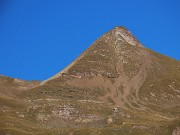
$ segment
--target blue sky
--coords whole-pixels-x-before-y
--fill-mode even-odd
[[[45,80],[61,70],[69,64],[76,58],[86,49],[99,37],[116,26],[125,26],[136,36],[145,47],[150,48],[158,52],[179,60],[180,60],[180,0],[0,0],[0,74],[17,78],[28,80]]]

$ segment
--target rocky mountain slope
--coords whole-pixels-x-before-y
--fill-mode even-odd
[[[4,77],[0,77],[0,118],[0,134],[26,135],[51,135],[101,135],[114,135],[118,134],[125,135],[180,135],[180,62],[155,52],[142,46],[140,42],[124,27],[116,27],[95,41],[85,52],[66,68],[49,79],[42,82],[30,82]]]

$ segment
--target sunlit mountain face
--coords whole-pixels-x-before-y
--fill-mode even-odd
[[[157,53],[144,47],[133,35],[133,34],[124,27],[118,26],[106,33],[94,42],[91,46],[66,68],[47,80],[41,82],[35,81],[27,81],[1,76],[0,77],[0,135],[180,135],[180,62],[166,56]]]

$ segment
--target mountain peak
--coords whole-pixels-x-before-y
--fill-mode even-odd
[[[143,59],[140,56],[143,47],[139,41],[132,35],[130,31],[128,31],[125,27],[121,26],[118,26],[109,31],[99,38],[84,52],[73,62],[67,67],[63,70],[47,80],[44,81],[40,84],[43,84],[50,80],[60,77],[64,74],[69,74],[77,76],[87,76],[85,77],[93,76],[99,74],[109,77],[114,78],[115,78],[120,75],[118,75],[117,66],[119,62],[121,66],[123,62],[124,63],[127,63],[128,59],[131,59],[131,61],[139,61],[139,62]],[[128,74],[132,74],[132,72]]]
[[[126,27],[122,26],[118,26],[114,28],[110,31],[105,34],[105,35],[109,35],[110,32],[113,37],[114,42],[115,40],[115,44],[122,44],[123,42],[127,42],[129,44],[133,46],[139,47],[143,47],[141,44],[136,38]]]
[[[113,29],[102,36],[98,39],[72,63],[66,68],[49,79],[42,82],[39,86],[39,82],[29,82],[12,78],[0,76],[0,135],[4,134],[9,135],[18,134],[25,135],[40,134],[48,135],[52,134],[75,135],[84,134],[103,135],[108,134],[135,135],[139,134],[143,135],[180,135],[180,62],[157,53],[149,49],[143,48],[137,39],[124,27],[120,26]]]

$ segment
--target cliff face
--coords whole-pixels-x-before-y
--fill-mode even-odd
[[[33,135],[36,131],[43,134],[49,133],[60,134],[117,134],[138,134],[136,135],[143,134],[152,135],[161,134],[163,135],[174,134],[179,127],[180,107],[180,62],[155,52],[142,46],[140,42],[124,27],[116,27],[95,41],[85,52],[66,68],[49,79],[42,82],[37,86],[35,87],[31,85],[23,92],[25,102],[20,110],[16,110],[6,105],[5,106],[13,112],[7,115],[12,117],[13,126],[7,126],[14,133],[14,128],[19,132],[26,132]],[[29,123],[22,128],[14,125],[21,125],[25,121]],[[19,119],[21,122],[14,122],[14,119]],[[6,126],[2,127],[2,131],[5,132]],[[2,113],[2,117],[4,117],[5,113]],[[1,122],[7,121],[9,119],[6,119]],[[36,123],[35,126],[29,126]],[[4,83],[0,85],[4,87]],[[27,130],[29,128],[32,130]]]

